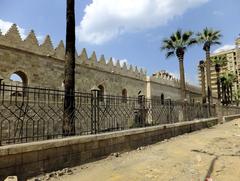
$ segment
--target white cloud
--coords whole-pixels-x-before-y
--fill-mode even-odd
[[[230,50],[235,48],[235,45],[225,45],[219,48],[212,52],[214,53],[218,53],[224,51]]]
[[[43,43],[45,37],[43,35],[39,35],[35,37],[37,38],[37,39],[40,44]]]
[[[0,29],[3,34],[5,34],[9,29],[12,25],[14,23],[7,21],[3,21],[5,20],[0,19]],[[22,28],[18,26],[17,25],[20,35],[23,39],[26,38],[26,33],[25,29]]]
[[[199,86],[198,79],[198,74],[197,74],[193,76],[188,76],[185,72],[185,80],[186,84],[194,85],[195,86]],[[178,71],[174,72],[169,72],[173,77],[178,79],[179,80],[180,79],[180,75]]]
[[[120,65],[123,66],[124,64],[125,62],[127,66],[128,62],[127,59],[121,59],[120,61]]]
[[[210,0],[93,0],[91,4],[87,5],[84,11],[84,16],[80,23],[76,28],[77,39],[82,42],[86,42],[94,44],[101,44],[110,40],[124,33],[129,32],[133,32],[158,27],[164,25],[176,16],[182,15],[186,10],[202,5]]]
[[[179,79],[180,75],[179,72],[167,72],[174,77],[174,78]]]
[[[14,23],[7,21],[3,21],[5,20],[0,19],[0,30],[4,36],[4,34],[6,34],[9,29],[12,25]],[[27,37],[27,33],[26,29],[25,29],[21,27],[17,26],[20,34],[21,38],[24,39]],[[36,37],[38,40],[38,41],[42,42],[44,38],[45,37],[41,35],[37,35]]]
[[[213,11],[213,15],[218,16],[223,16],[225,14],[223,12],[219,11],[215,10],[217,11]]]
[[[119,60],[121,66],[123,66],[123,65],[125,62],[127,66],[128,64],[128,60],[126,59],[123,59]],[[117,59],[113,57],[112,59],[115,66],[117,63]]]

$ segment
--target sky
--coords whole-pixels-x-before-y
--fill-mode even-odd
[[[222,31],[223,37],[221,40],[222,45],[211,48],[213,52],[234,47],[234,42],[240,32],[240,25],[239,21],[240,13],[239,9],[240,5],[240,0],[140,0],[75,0],[76,30],[76,47],[79,54],[83,48],[86,48],[89,57],[95,50],[98,57],[104,54],[106,59],[112,57],[136,66],[147,69],[147,74],[149,75],[160,70],[165,70],[176,76],[179,76],[179,68],[177,58],[173,57],[169,59],[165,59],[165,52],[160,51],[161,43],[163,39],[168,37],[179,28],[185,31],[192,30],[190,31],[198,32],[207,27]],[[13,23],[17,23],[23,40],[32,28],[34,30],[40,43],[43,42],[46,35],[50,35],[55,47],[61,39],[65,41],[66,27],[66,0],[20,0],[0,0],[0,28],[3,35]],[[198,85],[197,68],[199,61],[205,57],[201,45],[197,45],[188,49],[185,55],[184,63],[186,80],[193,84]]]

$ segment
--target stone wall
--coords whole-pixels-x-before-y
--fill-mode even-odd
[[[217,118],[208,119],[188,122],[177,123],[169,125],[165,125],[152,127],[142,128],[103,134],[75,137],[53,140],[36,142],[16,145],[4,146],[0,147],[0,180],[2,180],[9,175],[17,175],[22,181],[31,176],[35,176],[44,172],[48,172],[89,162],[103,157],[115,152],[120,152],[135,149],[141,146],[152,144],[165,139],[211,126],[217,124],[218,120]]]
[[[39,44],[33,30],[23,41],[20,36],[16,25],[14,23],[5,35],[0,35],[0,78],[4,80],[5,83],[11,83],[10,76],[14,73],[18,74],[23,80],[23,85],[38,86],[59,89],[63,89],[64,69],[64,60],[65,48],[62,40],[56,48],[53,47],[50,36],[47,36],[42,44]],[[98,60],[95,51],[89,57],[84,48],[79,55],[76,52],[76,91],[89,92],[92,87],[102,85],[104,88],[104,94],[122,95],[123,88],[127,90],[127,96],[137,96],[139,91],[149,97],[156,96],[160,97],[162,93],[167,95],[164,97],[170,97],[173,99],[180,99],[179,81],[175,79],[168,79],[165,77],[148,77],[145,70],[125,63],[121,65],[119,61],[113,62],[112,57],[107,61],[102,54]],[[199,88],[195,88],[192,86],[187,86],[188,97],[199,97],[200,93]]]

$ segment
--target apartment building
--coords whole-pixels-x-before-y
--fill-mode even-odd
[[[231,72],[235,74],[236,76],[236,81],[233,86],[233,93],[236,93],[239,88],[240,78],[240,35],[235,41],[235,47],[229,50],[225,50],[215,53],[211,54],[211,57],[222,56],[226,56],[227,60],[227,62],[226,66],[222,67],[221,68],[220,76],[226,73],[227,72]],[[212,64],[211,69],[211,77],[212,93],[214,97],[217,97],[217,77],[214,64]],[[201,73],[199,65],[198,67],[198,75],[200,84],[201,86]],[[207,80],[206,80],[205,81],[206,87],[207,89]],[[205,68],[205,78],[206,79],[207,75],[206,77],[206,70]]]

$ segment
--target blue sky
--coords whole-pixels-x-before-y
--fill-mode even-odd
[[[240,0],[142,0],[75,0],[76,8],[76,21],[77,39],[76,46],[79,54],[82,48],[86,48],[89,56],[95,50],[99,58],[102,53],[107,59],[113,57],[137,66],[146,68],[149,75],[159,70],[166,70],[178,76],[178,60],[174,57],[166,60],[164,53],[160,51],[161,41],[164,37],[168,37],[173,32],[180,28],[184,30],[200,31],[206,27],[211,27],[222,31],[223,37],[221,46],[214,47],[213,51],[222,46],[227,47],[232,47],[235,39],[240,32],[240,25],[239,21],[240,13],[239,9],[240,5]],[[26,36],[29,31],[33,29],[41,42],[48,33],[51,37],[55,47],[61,39],[65,40],[65,16],[66,0],[41,0],[37,1],[27,0],[0,0],[0,29],[4,33],[11,23],[16,23],[20,28],[22,36]],[[197,77],[197,65],[200,59],[205,58],[201,46],[196,46],[189,49],[185,57],[185,69],[186,79],[193,84],[198,84]]]

